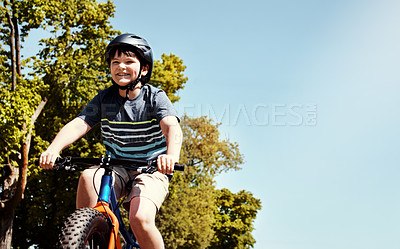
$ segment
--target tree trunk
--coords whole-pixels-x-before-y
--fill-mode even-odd
[[[11,91],[15,91],[16,87],[16,80],[17,70],[16,66],[15,47],[15,28],[14,23],[10,14],[8,13],[10,12],[6,12],[6,14],[8,21],[10,29],[10,46],[11,58],[12,78],[12,87]]]
[[[9,206],[8,203],[1,202],[0,215],[0,249],[7,249],[11,248],[12,232],[12,227],[14,215],[14,209]],[[2,195],[2,199],[8,199],[15,195],[15,191],[18,179],[19,172],[18,168],[16,168],[11,165],[6,165],[10,170],[8,175],[4,181],[4,187]]]
[[[0,249],[7,249],[11,248],[12,232],[12,227],[14,216],[15,209],[22,200],[26,185],[27,179],[27,174],[29,162],[29,153],[31,141],[32,132],[31,130],[28,134],[22,147],[22,162],[19,163],[19,168],[16,168],[11,165],[9,165],[11,171],[10,175],[6,178],[3,191],[4,199],[2,199],[0,210]],[[31,118],[31,124],[33,125],[39,115],[47,102],[47,99],[44,99],[39,105],[36,109],[35,112]],[[26,129],[26,126],[23,127]]]
[[[3,249],[9,249],[11,248],[12,236],[12,229],[14,214],[14,210],[10,210],[10,213],[4,214],[6,215],[1,215],[0,220],[1,231],[2,235],[4,234],[1,239],[0,242],[0,248]]]
[[[16,17],[14,16],[12,17],[12,21],[14,28],[14,32],[15,32],[14,36],[15,52],[15,66],[17,74],[18,75],[22,75],[21,58],[20,51],[21,53],[20,38],[18,25],[18,21]]]

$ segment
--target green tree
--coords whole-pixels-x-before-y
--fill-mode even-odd
[[[157,221],[158,226],[161,232],[164,236],[164,240],[167,248],[208,248],[215,232],[213,225],[215,222],[215,213],[218,209],[215,194],[215,186],[214,177],[222,172],[239,169],[239,165],[243,162],[243,157],[239,150],[237,143],[233,143],[226,139],[221,139],[217,124],[213,124],[212,120],[206,117],[190,118],[186,115],[182,118],[181,125],[184,139],[182,144],[181,161],[189,165],[184,173],[175,173],[174,178],[170,186],[170,194],[168,198],[160,209],[159,215]]]
[[[164,54],[161,57],[161,61],[158,60],[154,62],[154,68],[150,83],[152,85],[160,88],[164,90],[169,98],[173,103],[180,99],[176,94],[177,91],[184,88],[184,84],[189,79],[183,75],[184,70],[185,71],[186,67],[181,59],[173,54],[168,55]]]
[[[253,197],[253,196],[250,192],[243,190],[236,194],[232,193],[227,189],[215,190],[217,208],[214,214],[214,222],[213,229],[215,233],[209,248],[216,249],[246,249],[254,246],[255,240],[250,233],[254,230],[253,223],[256,217],[257,212],[261,209],[261,201]]]
[[[41,99],[37,92],[43,84],[36,78],[27,79],[23,77],[22,71],[25,61],[21,61],[20,33],[17,13],[18,5],[13,2],[3,1],[3,6],[0,6],[0,68],[2,72],[0,79],[0,128],[2,131],[0,139],[0,160],[2,164],[0,174],[0,248],[10,248],[11,244],[12,226],[15,209],[23,197],[26,184],[28,163],[28,158],[33,130],[33,124],[40,113],[45,104]],[[28,25],[24,24],[25,30]]]
[[[106,82],[107,76],[104,72],[104,66],[100,57],[106,41],[116,33],[109,24],[108,19],[114,11],[114,5],[110,2],[99,4],[95,1],[86,0],[78,1],[69,0],[61,1],[42,1],[38,0],[24,1],[12,0],[4,1],[0,9],[0,27],[1,31],[0,52],[0,58],[2,72],[0,96],[1,102],[1,113],[0,128],[5,131],[1,133],[0,146],[0,159],[2,163],[1,179],[0,238],[0,248],[10,248],[12,227],[15,208],[23,199],[28,173],[30,148],[32,136],[36,142],[34,147],[43,147],[49,140],[44,139],[50,125],[58,124],[56,119],[42,126],[43,135],[38,135],[39,130],[36,124],[40,121],[35,122],[46,102],[46,107],[55,105],[67,113],[71,113],[62,109],[63,101],[75,106],[86,99],[79,96],[80,86],[89,83],[89,95]],[[27,37],[36,30],[41,30],[51,38],[40,40],[42,49],[38,55],[23,59],[22,49]],[[103,74],[96,73],[101,67]],[[38,173],[35,168],[30,174]],[[41,118],[45,113],[48,117],[49,112],[43,112]],[[65,97],[62,101],[60,96]]]

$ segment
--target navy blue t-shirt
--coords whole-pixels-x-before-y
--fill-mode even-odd
[[[114,158],[154,159],[160,154],[165,153],[167,148],[166,140],[162,132],[159,124],[162,119],[167,116],[178,116],[171,102],[164,91],[149,85],[145,85],[138,96],[131,100],[126,100],[119,95],[119,90],[115,85],[99,92],[82,111],[78,116],[84,120],[91,128],[101,121],[101,131],[104,144],[106,148],[106,154]]]

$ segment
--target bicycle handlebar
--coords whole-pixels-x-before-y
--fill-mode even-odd
[[[149,161],[133,159],[118,159],[106,157],[96,158],[67,157],[65,158],[57,158],[55,163],[55,167],[57,170],[64,169],[68,171],[73,171],[79,168],[75,163],[90,165],[103,165],[107,166],[111,165],[116,166],[123,166],[126,168],[132,169],[144,173],[152,173],[157,170],[157,161],[153,160]],[[178,163],[175,163],[174,170],[179,171],[184,171],[186,165]],[[34,165],[39,166],[39,161],[37,158]]]

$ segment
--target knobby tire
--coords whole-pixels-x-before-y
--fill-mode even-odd
[[[82,208],[77,210],[72,214],[68,218],[65,222],[59,237],[58,248],[67,249],[80,249],[84,248],[95,249],[107,249],[111,231],[110,226],[106,218],[103,214],[96,210],[92,208]]]

